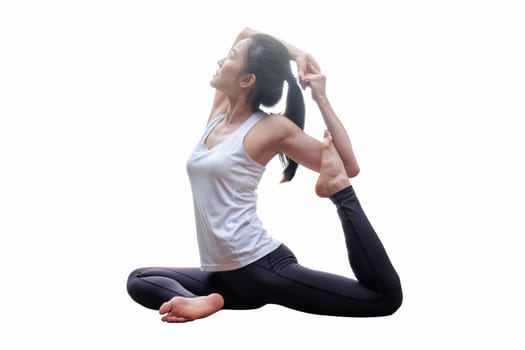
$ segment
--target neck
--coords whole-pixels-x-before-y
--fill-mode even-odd
[[[239,102],[239,100],[233,101],[230,98],[230,103],[229,107],[226,112],[225,116],[224,121],[226,125],[231,124],[235,124],[244,121],[250,117],[254,112],[246,102]]]

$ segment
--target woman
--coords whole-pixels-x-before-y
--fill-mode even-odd
[[[128,280],[128,292],[135,301],[146,307],[159,310],[165,322],[184,322],[206,317],[222,309],[253,309],[271,303],[314,314],[357,317],[390,315],[398,309],[402,300],[400,281],[380,241],[365,215],[349,181],[360,172],[348,135],[329,103],[325,91],[325,78],[311,55],[285,42],[246,28],[238,36],[227,56],[218,62],[219,67],[211,82],[216,92],[206,130],[187,163],[193,196],[201,264],[201,268],[140,268],[131,273]],[[357,280],[313,270],[300,266],[290,249],[266,233],[256,213],[256,189],[267,163],[278,154],[284,164],[283,181],[289,181],[294,177],[298,163],[320,173],[315,189],[318,196],[330,198],[335,205],[342,224],[351,267]],[[313,99],[319,108],[327,128],[322,143],[304,133],[304,102],[301,89],[291,71],[290,60],[296,61],[301,87],[310,87]],[[288,87],[285,115],[267,114],[261,111],[260,106],[273,106],[280,100],[285,81]]]

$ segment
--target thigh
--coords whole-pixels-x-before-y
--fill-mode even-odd
[[[343,276],[310,269],[298,264],[293,253],[283,246],[276,251],[255,263],[253,268],[258,270],[253,274],[258,276],[259,289],[265,293],[266,302],[282,305],[300,311],[317,314],[339,316],[369,316],[381,313],[384,307],[384,294],[369,289],[360,284],[357,280]]]
[[[201,295],[207,295],[211,293],[213,289],[210,282],[210,274],[204,272],[197,268],[177,268],[155,267],[148,267],[134,270],[128,277],[127,286],[128,293],[133,300],[142,305],[148,308],[157,309],[165,302],[176,296],[191,297],[195,297]]]
[[[176,296],[193,297],[208,295],[212,293],[218,293],[222,295],[225,301],[224,309],[253,309],[265,305],[252,293],[247,292],[244,287],[250,285],[245,269],[220,272],[207,272],[197,268],[150,267],[135,270],[130,275],[128,282],[128,292],[135,301],[149,308],[157,309],[164,302]]]
[[[148,280],[154,280],[157,278],[159,281],[163,279],[167,281],[169,280],[178,282],[182,287],[194,296],[198,296],[207,295],[214,292],[212,273],[203,271],[198,268],[187,267],[183,268],[167,267],[148,267],[144,268],[138,269],[131,274],[135,274],[138,278]],[[185,296],[192,296],[190,295],[182,295]]]

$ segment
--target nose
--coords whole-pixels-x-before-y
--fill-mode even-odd
[[[223,64],[225,60],[225,58],[223,58],[219,60],[218,59],[217,64],[220,66],[218,67],[222,67]]]

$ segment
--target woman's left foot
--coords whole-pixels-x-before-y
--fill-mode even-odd
[[[332,141],[332,137],[329,131],[325,131],[321,151],[321,164],[319,177],[315,187],[316,194],[320,197],[329,197],[339,191],[351,185],[347,174],[344,168],[344,164]]]
[[[175,297],[163,304],[159,310],[159,313],[164,315],[162,321],[173,323],[177,323],[191,321],[209,316],[214,313],[220,310],[224,307],[224,299],[220,294],[214,293],[207,296],[193,298],[179,297]]]

